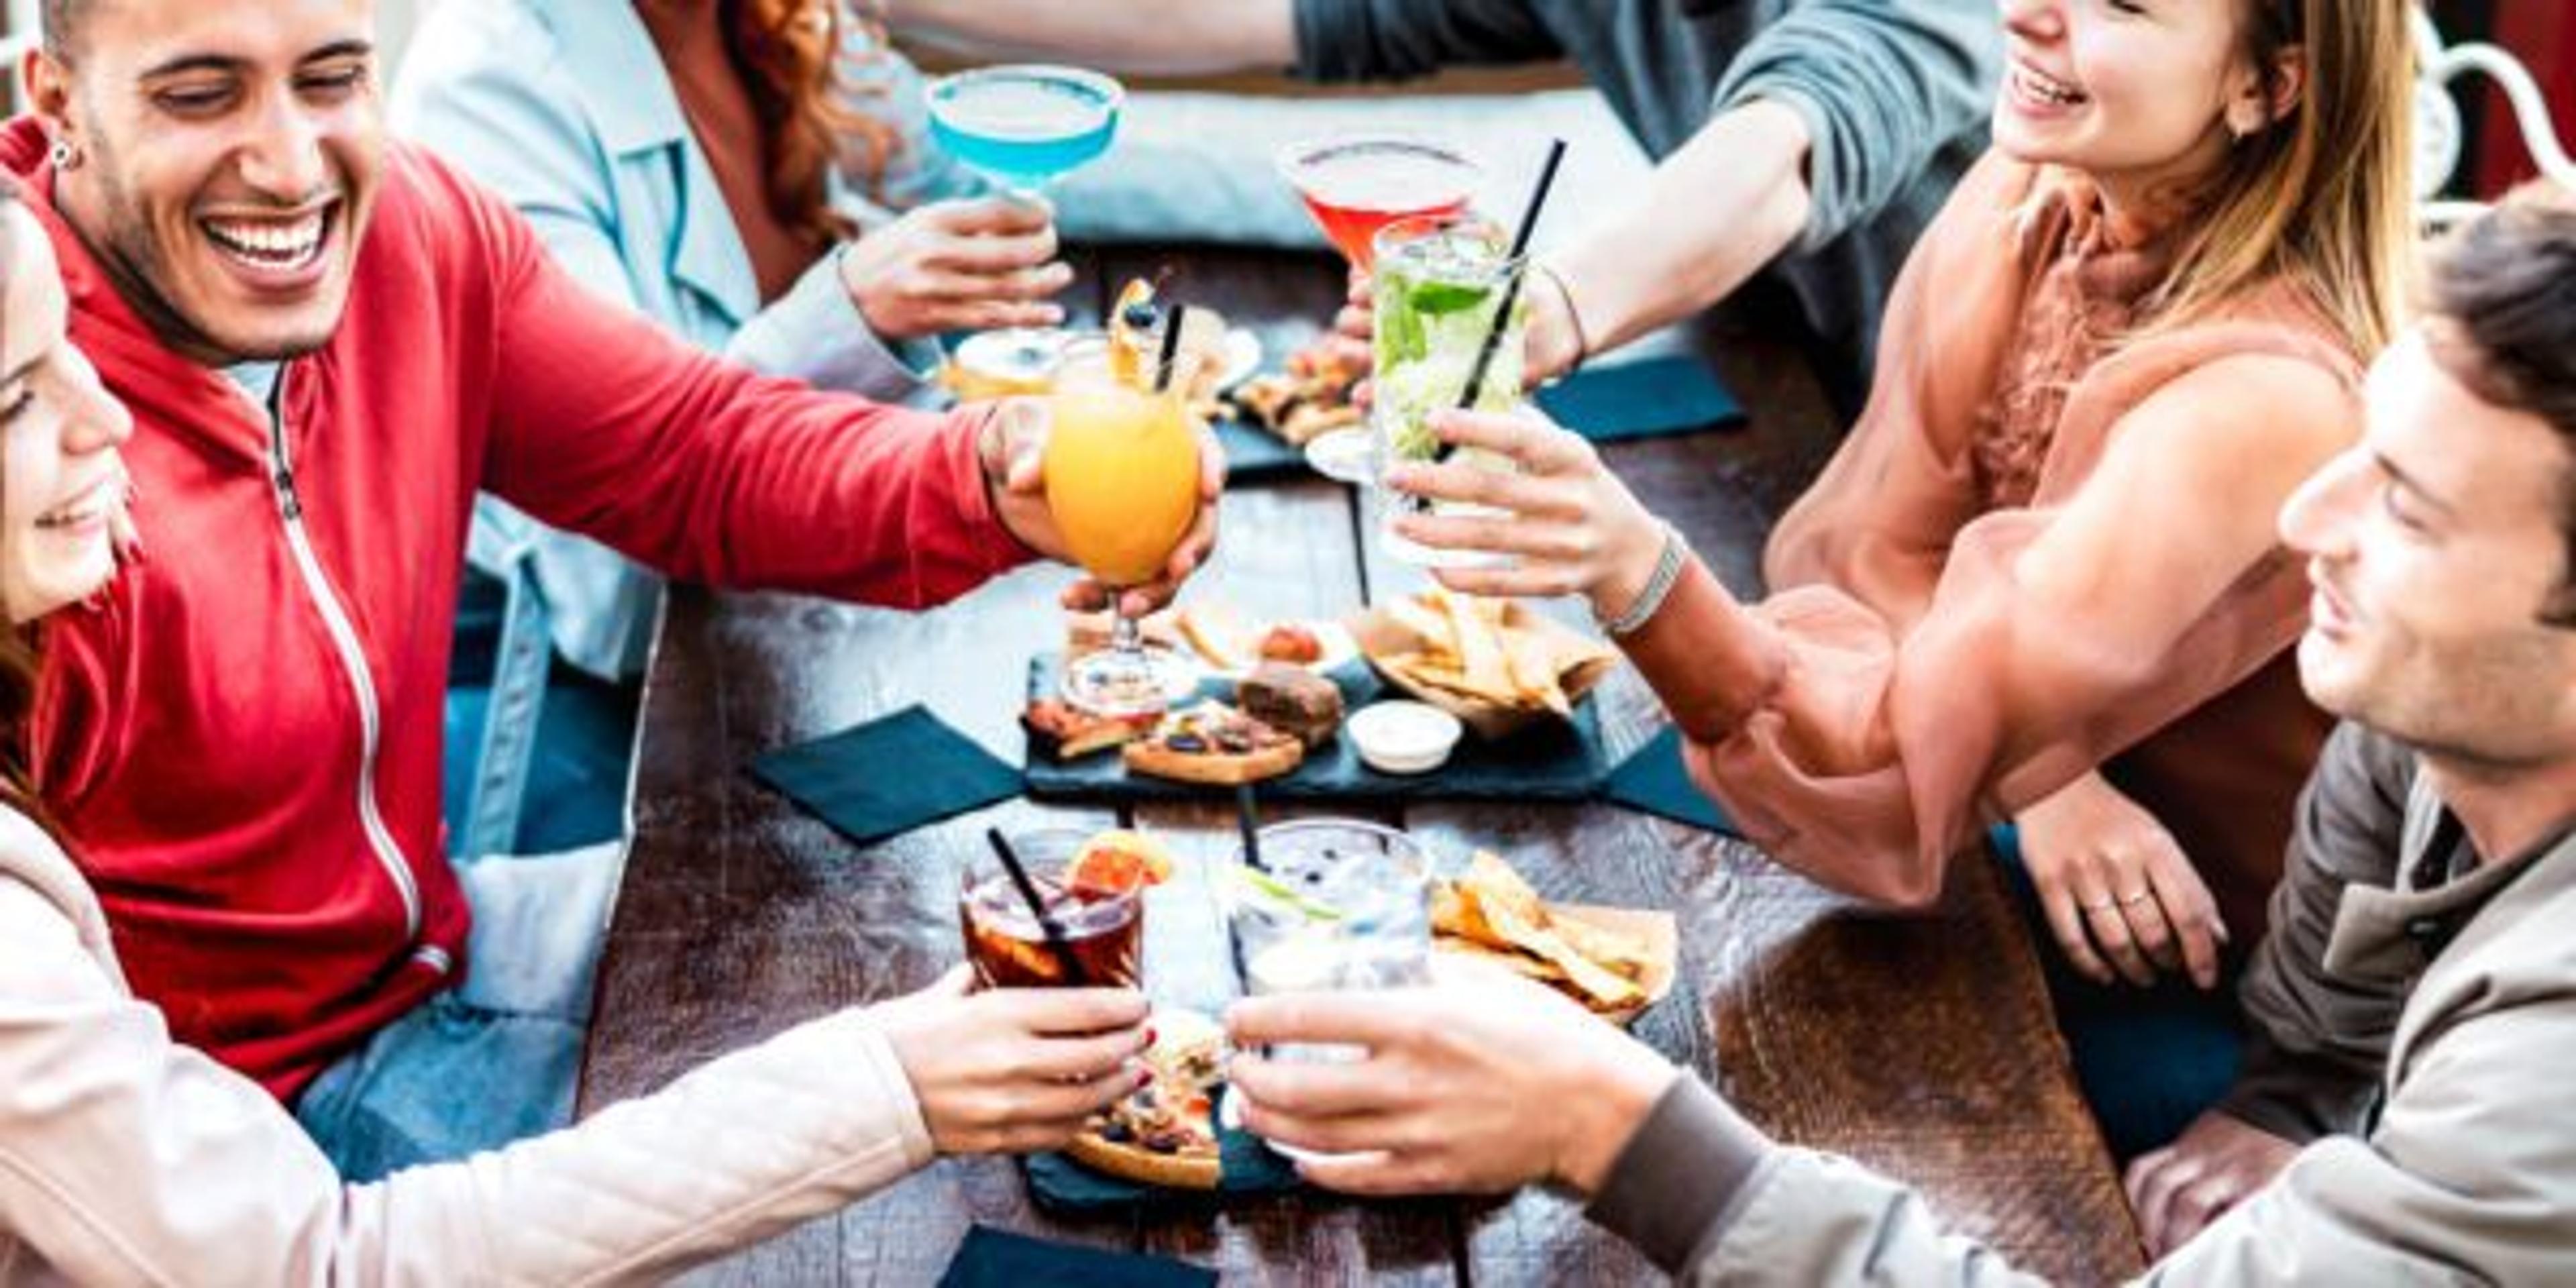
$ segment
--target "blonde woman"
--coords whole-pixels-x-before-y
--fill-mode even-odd
[[[1496,521],[1416,516],[1404,530],[1423,545],[1503,552],[1507,566],[1441,574],[1461,591],[1587,596],[1687,732],[1693,776],[1766,850],[1821,881],[1889,903],[1920,906],[1938,897],[1948,862],[1995,821],[2014,821],[2048,924],[2076,970],[2099,981],[2180,969],[2205,989],[2221,980],[2223,948],[2258,938],[2300,787],[2329,725],[2300,695],[2287,650],[2305,623],[2306,588],[2271,519],[2297,482],[2358,434],[2357,373],[2390,334],[2410,232],[2407,169],[2411,69],[2404,0],[2004,0],[2010,64],[1994,115],[1994,144],[1909,259],[1890,304],[1868,408],[1822,477],[1781,522],[1766,552],[1767,600],[1739,601],[1574,436],[1532,419],[1460,415],[1442,433],[1517,459],[1517,477],[1441,464],[1399,473],[1397,489],[1508,510]]]

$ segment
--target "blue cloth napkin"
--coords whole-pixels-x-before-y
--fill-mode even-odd
[[[753,763],[752,773],[859,845],[867,845],[1019,795],[1020,773],[917,705],[838,733],[763,755]]]
[[[954,1259],[939,1281],[940,1288],[1199,1288],[1219,1282],[1214,1271],[1175,1260],[1038,1239],[979,1225],[972,1226]]]
[[[1217,422],[1215,429],[1221,447],[1226,454],[1229,485],[1251,485],[1278,480],[1316,477],[1309,468],[1301,448],[1291,445],[1277,435],[1239,420],[1225,419]]]
[[[1598,444],[1714,429],[1743,421],[1745,414],[1739,402],[1706,364],[1694,357],[1677,355],[1589,368],[1538,391],[1535,401],[1552,419]]]
[[[1683,761],[1681,735],[1676,728],[1669,726],[1612,771],[1605,787],[1605,797],[1615,803],[1678,822],[1729,835],[1742,834],[1721,809],[1690,780]]]

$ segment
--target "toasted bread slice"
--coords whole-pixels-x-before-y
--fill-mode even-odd
[[[1090,1120],[1064,1150],[1074,1160],[1103,1173],[1151,1185],[1210,1191],[1219,1187],[1222,1153],[1212,1098],[1222,1074],[1224,1039],[1217,1022],[1201,1013],[1178,1008],[1159,1008],[1154,1015],[1156,1039],[1144,1058],[1153,1080]]]
[[[1292,736],[1284,742],[1267,745],[1246,753],[1176,751],[1158,741],[1148,740],[1127,743],[1121,752],[1126,766],[1130,771],[1178,781],[1221,786],[1231,786],[1262,781],[1294,771],[1304,759],[1304,746]]]
[[[1056,761],[1071,761],[1125,744],[1151,734],[1156,722],[1154,717],[1111,717],[1084,712],[1057,699],[1043,699],[1032,702],[1020,718],[1033,750]]]
[[[1075,1135],[1063,1152],[1078,1162],[1097,1171],[1131,1181],[1168,1188],[1215,1191],[1221,1180],[1221,1163],[1218,1153],[1166,1153],[1137,1145],[1107,1141],[1088,1129]]]

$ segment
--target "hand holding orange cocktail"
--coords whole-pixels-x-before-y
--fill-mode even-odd
[[[1072,559],[1112,591],[1148,584],[1161,576],[1198,516],[1203,487],[1199,436],[1186,413],[1182,392],[1190,384],[1186,369],[1158,382],[1157,372],[1123,373],[1107,341],[1086,339],[1069,345],[1049,398],[1052,422],[1042,460],[1045,494],[1058,534]],[[1169,650],[1144,646],[1122,596],[1118,597],[1112,645],[1069,664],[1064,685],[1066,700],[1100,714],[1129,715],[1161,711],[1195,686],[1195,669]]]

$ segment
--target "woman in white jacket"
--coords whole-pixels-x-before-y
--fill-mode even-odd
[[[654,1095],[609,1108],[575,1128],[460,1162],[400,1172],[378,1183],[347,1186],[293,1120],[261,1088],[169,1038],[160,1012],[127,993],[99,903],[46,825],[20,750],[45,615],[92,596],[132,548],[119,451],[132,423],[65,335],[66,303],[48,240],[12,190],[0,186],[0,608],[10,620],[0,635],[0,1288],[21,1283],[586,1283],[653,1278],[755,1241],[870,1192],[946,1153],[1020,1151],[1060,1144],[1087,1115],[1137,1085],[1146,1002],[1131,990],[966,992],[962,973],[898,1002],[831,1015],[709,1064]]]

